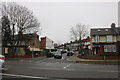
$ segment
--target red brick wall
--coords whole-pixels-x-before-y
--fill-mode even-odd
[[[45,49],[46,47],[46,38],[41,38],[40,47],[41,49]]]
[[[94,60],[118,60],[118,57],[113,57],[105,56],[107,57],[95,56],[79,56],[79,58],[87,59]]]
[[[100,47],[100,54],[104,54],[104,46],[102,44]]]

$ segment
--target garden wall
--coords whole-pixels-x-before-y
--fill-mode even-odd
[[[116,56],[79,56],[79,58],[87,59],[94,60],[116,60],[120,59]]]

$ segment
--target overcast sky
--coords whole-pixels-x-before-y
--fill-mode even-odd
[[[97,28],[110,27],[111,23],[115,23],[118,24],[118,3],[116,2],[19,2],[19,4],[23,5],[30,9],[39,20],[40,24],[41,24],[40,26],[42,29],[42,34],[39,36],[46,36],[56,42],[62,43],[70,41],[70,28],[76,26],[76,24],[81,23],[86,25],[90,25],[91,28]]]

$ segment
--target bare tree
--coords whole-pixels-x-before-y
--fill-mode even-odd
[[[71,36],[71,39],[76,40],[81,40],[85,38],[89,35],[89,27],[86,25],[81,24],[77,24],[76,26],[71,28],[70,32]]]
[[[71,28],[70,32],[71,36],[71,39],[74,40],[78,41],[78,46],[79,44],[78,48],[80,51],[82,43],[82,39],[86,38],[89,34],[89,27],[86,25],[81,24],[77,24],[76,26]]]
[[[70,36],[72,40],[78,40],[78,34],[77,34],[75,29],[72,27],[70,31],[71,35],[72,36]]]
[[[12,41],[11,46],[13,46],[12,50],[11,50],[14,55],[15,51],[16,48],[14,47],[16,42],[15,42],[14,38],[15,39],[14,35],[15,33],[19,35],[18,38],[19,36],[18,40],[22,40],[19,38],[23,38],[21,37],[23,33],[36,33],[41,30],[40,28],[40,24],[37,18],[35,18],[32,12],[27,8],[21,5],[16,4],[18,3],[12,2],[8,2],[6,3],[2,3],[2,9],[1,7],[2,15],[3,16],[8,16],[9,22],[10,20],[10,25],[12,29]],[[17,41],[17,45],[20,44],[22,43],[19,41]]]
[[[16,32],[20,32],[27,33],[37,32],[38,28],[41,28],[39,27],[40,25],[40,24],[37,18],[34,17],[32,12],[25,7],[17,4],[18,3],[11,2],[9,3],[2,3],[2,15],[5,16],[3,15],[7,16],[6,15],[8,16],[12,26],[14,27],[15,25],[17,30],[16,31]]]

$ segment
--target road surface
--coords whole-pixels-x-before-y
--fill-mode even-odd
[[[3,80],[7,78],[30,78],[29,80],[35,79],[46,80],[60,80],[58,79],[62,80],[77,79],[79,80],[79,78],[114,78],[114,79],[118,78],[118,66],[116,65],[110,65],[94,64],[77,63],[69,62],[68,63],[67,58],[70,58],[65,55],[67,54],[63,54],[63,58],[61,59],[48,58],[44,57],[34,58],[26,59],[10,60],[6,60],[6,68],[9,70],[7,70],[2,74],[3,76]]]

